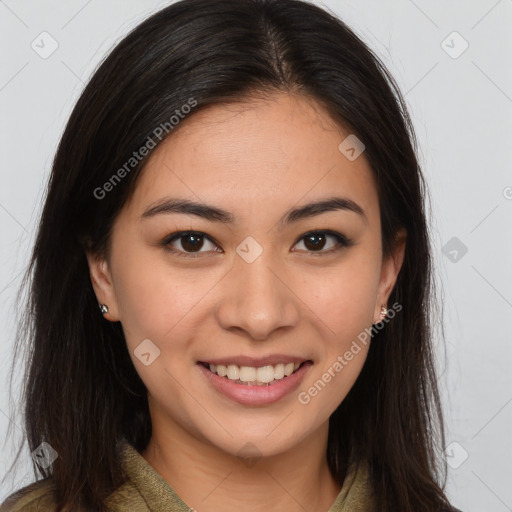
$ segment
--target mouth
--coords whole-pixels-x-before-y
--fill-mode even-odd
[[[299,371],[303,366],[312,364],[311,360],[298,360],[287,362],[279,362],[276,364],[268,364],[260,366],[250,366],[227,363],[228,364],[217,364],[199,361],[198,363],[212,373],[222,378],[235,384],[251,386],[270,386],[275,384],[288,378]]]
[[[227,359],[220,359],[207,361],[198,361],[196,365],[212,389],[225,398],[246,406],[267,406],[292,395],[302,383],[308,374],[310,369],[314,365],[313,361],[295,357],[274,355],[269,357],[256,359],[243,356]]]

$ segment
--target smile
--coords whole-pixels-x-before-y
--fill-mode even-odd
[[[213,390],[225,398],[247,406],[265,406],[279,401],[291,394],[298,388],[313,365],[313,361],[304,359],[279,363],[277,358],[273,358],[273,364],[267,364],[271,361],[265,361],[265,366],[248,366],[232,364],[225,360],[216,363],[198,362],[197,367]],[[248,364],[247,358],[244,363]]]

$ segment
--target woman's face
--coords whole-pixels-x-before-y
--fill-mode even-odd
[[[403,243],[392,258],[383,262],[378,195],[372,173],[364,155],[338,148],[350,133],[342,130],[314,101],[297,96],[277,93],[271,100],[209,107],[188,117],[174,134],[154,150],[131,198],[117,218],[112,233],[112,248],[107,263],[89,257],[91,276],[98,301],[109,306],[105,319],[121,322],[132,361],[147,388],[153,425],[194,439],[233,455],[249,445],[261,456],[281,453],[327,430],[329,417],[350,391],[365,361],[370,342],[364,331],[380,320],[380,305],[386,304],[402,262]],[[183,212],[165,201],[189,201],[202,205]],[[337,198],[338,209],[304,206]],[[229,377],[214,375],[206,366],[211,362],[224,363],[216,371]],[[302,363],[295,374],[283,377],[290,363]],[[194,232],[171,240],[169,236],[177,231]],[[240,378],[253,384],[236,383]]]

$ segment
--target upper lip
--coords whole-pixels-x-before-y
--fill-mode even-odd
[[[238,356],[219,358],[198,361],[203,363],[219,365],[219,364],[227,366],[231,364],[239,366],[260,367],[270,365],[275,365],[281,363],[287,364],[288,363],[302,363],[309,360],[300,356],[296,356],[277,354],[262,357]]]

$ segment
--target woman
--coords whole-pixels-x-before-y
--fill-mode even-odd
[[[398,87],[376,56],[338,19],[312,4],[295,0],[183,0],[151,16],[120,42],[91,78],[72,113],[57,152],[29,272],[33,271],[29,308],[22,333],[31,347],[24,399],[28,442],[38,471],[44,478],[9,497],[0,510],[199,510],[299,511],[451,511],[441,480],[447,469],[439,455],[445,439],[431,338],[432,277],[429,239],[424,207],[425,185],[416,157],[414,132]]]

